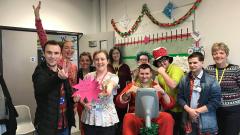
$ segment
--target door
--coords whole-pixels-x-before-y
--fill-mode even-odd
[[[2,30],[2,49],[3,71],[3,75],[9,90],[10,94],[11,94],[14,105],[18,105],[22,104],[30,106],[32,114],[32,116],[34,116],[36,104],[35,102],[33,85],[32,80],[32,74],[34,70],[37,65],[37,37],[35,32],[16,31],[8,30]]]

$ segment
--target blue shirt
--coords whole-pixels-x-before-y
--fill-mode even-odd
[[[190,107],[194,109],[196,109],[198,105],[198,101],[200,97],[201,88],[200,81],[203,74],[203,70],[197,75],[199,76],[195,77],[194,81],[193,90],[191,98]]]
[[[6,132],[7,130],[6,129],[6,125],[4,124],[0,124],[0,134],[2,134]]]

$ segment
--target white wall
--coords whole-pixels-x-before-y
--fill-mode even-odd
[[[240,7],[239,9],[240,1],[238,0],[230,0],[232,1],[224,0],[203,0],[196,12],[196,27],[200,32],[202,36],[201,45],[205,46],[206,56],[205,65],[213,63],[211,55],[211,45],[215,42],[224,42],[229,45],[230,51],[229,59],[232,63],[240,65],[240,61],[239,59],[240,55],[239,50],[239,40],[238,38],[240,30]],[[133,23],[141,12],[142,6],[146,2],[148,6],[153,15],[161,22],[172,22],[166,18],[161,12],[166,4],[170,1],[168,0],[107,0],[107,30],[112,31],[111,19],[119,20],[126,12],[131,19],[131,27]],[[137,33],[131,36],[140,35],[151,33],[161,32],[166,31],[170,31],[171,29],[160,28],[151,22],[147,17],[143,17],[143,21],[136,32]],[[189,10],[191,6],[187,6],[185,7],[179,8],[174,11],[174,17],[177,19],[185,14]],[[193,2],[196,0],[170,0],[178,6]],[[188,20],[181,25],[176,28],[182,28],[191,27],[191,21],[194,17],[192,15]]]
[[[95,27],[92,27],[94,22],[93,19],[93,0],[42,0],[41,17],[43,21],[43,25],[45,29],[52,30],[67,31],[74,32],[91,33],[95,32]],[[0,25],[6,26],[10,26],[28,28],[35,28],[34,19],[34,15],[32,7],[33,4],[37,5],[38,1],[36,0],[0,0]]]
[[[107,48],[105,49],[101,48],[104,50],[107,50],[108,51],[113,47],[114,43],[114,32],[112,31],[108,32],[104,32],[93,34],[91,34],[83,35],[79,43],[81,47],[81,50],[80,48],[79,53],[81,53],[85,51],[87,51],[91,53],[92,55],[95,51],[100,50],[100,41],[107,40]],[[89,44],[89,41],[96,41],[97,45],[98,46],[90,48],[88,44]]]
[[[200,31],[203,37],[201,42],[205,47],[207,54],[206,60],[207,60],[205,64],[213,63],[213,62],[210,56],[211,56],[211,45],[215,42],[224,42],[228,45],[230,49],[230,53],[229,58],[230,62],[240,65],[240,59],[239,61],[240,53],[239,44],[240,44],[239,40],[240,24],[240,7],[239,9],[240,1],[238,0],[230,0],[232,1],[224,0],[206,0],[202,2],[202,4],[197,12],[197,17],[196,15],[197,23],[197,27]]]

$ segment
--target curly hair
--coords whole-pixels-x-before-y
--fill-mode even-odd
[[[136,56],[136,60],[139,61],[141,56],[144,55],[148,57],[148,61],[150,61],[151,57],[151,54],[149,52],[145,51],[140,51],[142,52],[138,52]]]

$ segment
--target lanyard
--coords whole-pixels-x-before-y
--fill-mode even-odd
[[[102,77],[100,81],[98,81],[101,86],[103,81],[103,80],[107,74],[109,72],[106,72],[104,76],[103,75],[103,79]],[[97,71],[96,73],[96,76],[95,76],[97,80]]]
[[[224,75],[226,69],[225,67],[220,78],[220,80],[218,80],[219,78],[218,72],[219,74],[217,67],[216,69],[216,79],[219,83],[220,84]]]
[[[113,68],[115,72],[116,75],[118,75],[119,68],[120,68],[122,64],[121,64],[117,66],[113,66]]]

